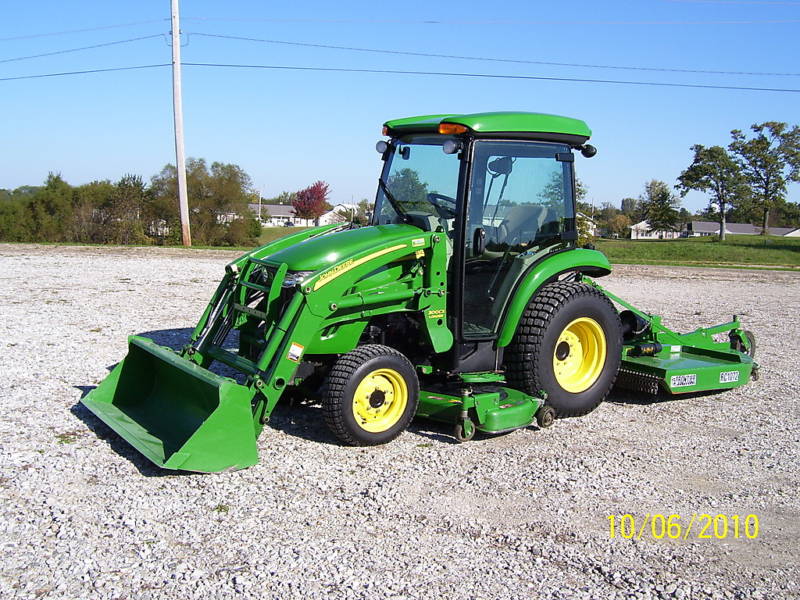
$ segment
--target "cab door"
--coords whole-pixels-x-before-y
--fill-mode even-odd
[[[565,144],[522,141],[478,140],[473,143],[471,173],[467,188],[466,215],[463,230],[463,277],[461,311],[461,341],[494,340],[503,309],[518,280],[531,265],[533,258],[540,250],[562,241],[562,233],[575,228],[573,192],[572,150]]]

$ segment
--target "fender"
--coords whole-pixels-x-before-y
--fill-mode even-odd
[[[520,280],[510,301],[503,321],[500,327],[497,347],[505,347],[511,342],[524,311],[531,299],[537,292],[541,286],[560,274],[569,271],[578,271],[596,277],[607,275],[611,272],[611,266],[607,258],[602,252],[579,248],[553,254],[533,266]]]

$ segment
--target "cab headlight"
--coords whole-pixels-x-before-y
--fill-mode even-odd
[[[300,271],[296,272],[291,272],[287,273],[282,284],[282,288],[290,288],[302,283],[304,280],[314,273],[314,271]]]

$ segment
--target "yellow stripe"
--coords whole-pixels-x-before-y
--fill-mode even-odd
[[[400,249],[407,247],[407,244],[400,244],[376,252],[356,260],[352,260],[341,264],[337,267],[334,267],[329,271],[321,275],[314,285],[315,291],[334,279],[343,274],[373,259]]]

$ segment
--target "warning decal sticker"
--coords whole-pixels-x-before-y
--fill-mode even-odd
[[[697,378],[697,374],[688,374],[684,375],[680,375],[672,376],[670,382],[670,387],[674,388],[677,387],[685,387],[692,386],[696,385]]]

